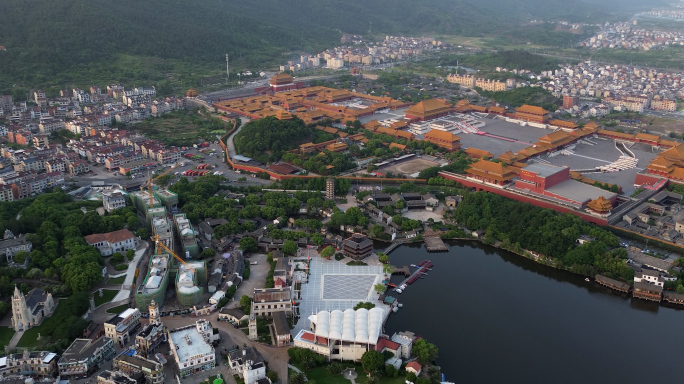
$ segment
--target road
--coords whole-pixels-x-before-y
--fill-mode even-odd
[[[214,150],[214,155],[205,154],[194,148],[188,148],[187,153],[204,156],[202,160],[190,160],[186,158],[182,158],[181,162],[185,162],[185,166],[180,166],[174,169],[170,174],[174,176],[177,171],[179,175],[170,181],[170,186],[181,178],[180,174],[184,171],[194,169],[201,164],[211,164],[214,168],[212,172],[218,171],[223,172],[223,176],[236,183],[239,177],[246,176],[244,175],[235,173],[228,165],[221,160],[222,148],[217,144],[211,143],[208,149]],[[66,180],[66,184],[80,186],[89,186],[95,181],[100,181],[106,184],[119,183],[125,184],[130,181],[141,180],[146,180],[147,173],[138,173],[133,175],[129,178],[125,176],[115,175],[115,172],[106,170],[103,165],[91,165],[92,174],[77,176]],[[239,186],[270,185],[272,181],[248,177],[246,181],[237,183],[238,187]],[[169,169],[167,168],[158,167],[151,170],[151,174],[160,169]],[[192,181],[195,177],[187,177]],[[232,139],[229,141],[232,146]]]

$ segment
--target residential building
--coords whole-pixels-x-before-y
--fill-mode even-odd
[[[15,199],[13,191],[11,185],[0,184],[0,202],[7,201],[14,201]],[[0,254],[3,254],[1,242],[0,245]]]
[[[190,325],[172,330],[168,331],[168,338],[171,353],[173,356],[181,378],[214,368],[216,363],[215,358],[215,351],[210,342],[212,334],[207,332],[207,325],[198,321],[196,325]],[[211,332],[211,326],[208,331]]]
[[[47,293],[37,288],[32,289],[26,296],[16,286],[12,298],[12,317],[11,322],[13,327],[16,332],[27,331],[28,329],[41,323],[44,318],[50,316],[53,312],[56,306],[52,297],[51,293]]]
[[[252,347],[232,352],[228,356],[228,360],[227,365],[229,366],[231,374],[239,376],[246,384],[255,384],[260,380],[266,378],[266,366],[263,358],[256,349]]]
[[[103,193],[103,204],[104,208],[107,212],[111,212],[114,210],[126,207],[126,199],[124,193],[120,191],[112,191]]]
[[[661,272],[649,269],[643,269],[636,272],[634,276],[634,283],[642,282],[655,285],[664,288],[665,280],[661,275]]]
[[[23,251],[29,253],[32,251],[32,243],[26,239],[24,235],[15,236],[11,231],[7,230],[6,229],[3,240],[0,240],[0,255],[5,255],[8,264],[11,264],[13,261],[13,256],[18,252]]]
[[[291,338],[289,325],[286,314],[283,312],[275,312],[273,315],[273,320],[274,336],[276,340],[276,346],[280,347],[283,346],[289,346]]]
[[[0,358],[0,382],[6,377],[15,377],[20,376],[31,377],[39,380],[48,379],[52,379],[56,376],[57,370],[57,365],[58,357],[56,353],[44,351],[31,351],[25,350],[21,353],[10,354]]]
[[[108,371],[110,370],[104,370],[98,374],[97,379],[97,384],[138,384],[138,381],[131,377],[123,373]]]
[[[135,308],[128,308],[104,323],[105,335],[106,337],[110,338],[122,346],[131,340],[131,335],[141,327],[140,320],[141,314],[139,310]]]
[[[103,234],[97,234],[89,235],[85,237],[86,242],[91,245],[97,247],[102,256],[109,256],[116,252],[124,252],[130,249],[136,250],[138,244],[138,240],[130,230],[126,229],[122,229],[120,230]]]
[[[130,351],[125,350],[121,354],[114,358],[112,365],[112,369],[125,374],[131,377],[139,377],[142,375],[145,379],[145,384],[161,384],[165,383],[165,378],[163,366],[160,362],[146,358],[137,354],[130,354]]]
[[[112,339],[108,337],[102,337],[94,341],[90,339],[75,339],[72,343],[64,352],[58,362],[59,374],[61,378],[68,379],[82,379],[95,372],[102,366],[104,362],[111,359],[115,354],[114,343]]]
[[[69,172],[71,176],[75,176],[81,174],[87,173],[91,170],[89,170],[89,166],[87,162],[82,160],[78,160],[80,161],[71,162],[68,167],[69,168]]]
[[[283,312],[288,316],[292,316],[292,303],[290,290],[286,288],[266,288],[262,289],[254,289],[253,306],[252,313],[256,316],[267,317],[271,317],[277,312]]]

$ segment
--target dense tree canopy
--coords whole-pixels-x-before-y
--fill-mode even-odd
[[[288,120],[279,120],[272,116],[251,121],[242,127],[239,133],[235,136],[234,141],[237,152],[246,156],[265,162],[279,161],[285,151],[296,149],[298,145],[312,140],[314,129],[307,126],[301,119],[295,118]]]

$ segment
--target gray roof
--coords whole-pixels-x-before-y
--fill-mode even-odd
[[[247,316],[243,311],[237,308],[227,308],[223,307],[225,308],[221,308],[219,312],[220,314],[224,314],[232,316],[238,319],[241,319]]]
[[[629,252],[629,258],[636,262],[640,264],[645,265],[658,270],[666,271],[672,268],[673,264],[672,262],[664,260],[638,252]]]
[[[539,177],[547,177],[557,173],[568,167],[559,167],[546,164],[537,163],[533,163],[525,167],[525,171],[535,172]]]
[[[680,203],[682,199],[682,195],[678,193],[671,192],[666,190],[663,190],[658,193],[650,198],[649,201],[653,201],[658,203],[667,198],[671,198],[676,199]]]
[[[273,323],[276,335],[284,335],[290,333],[290,329],[285,312],[280,311],[273,313]]]
[[[26,302],[27,308],[33,308],[40,304],[44,303],[47,299],[47,294],[43,290],[35,288],[30,291],[25,298]]]
[[[583,204],[602,196],[609,200],[613,199],[616,195],[615,193],[608,191],[574,180],[567,180],[546,189],[546,191],[573,201]]]
[[[645,291],[659,292],[662,293],[663,291],[663,287],[657,286],[652,284],[641,282],[634,282],[634,287],[636,290]]]

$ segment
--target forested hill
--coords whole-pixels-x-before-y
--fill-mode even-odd
[[[145,65],[122,63],[122,58],[138,57],[182,60],[192,62],[211,62],[216,70],[220,69],[224,53],[230,53],[242,65],[252,68],[282,61],[282,52],[309,52],[337,43],[342,32],[366,34],[371,26],[375,34],[410,34],[431,33],[469,35],[495,34],[532,18],[544,19],[587,20],[588,15],[595,19],[605,16],[578,0],[370,0],[203,0],[191,2],[178,0],[59,0],[1,0],[0,5],[0,45],[7,46],[7,52],[0,51],[0,92],[14,84],[27,87],[35,85],[65,83],[89,76],[96,80],[122,78],[143,81],[151,75]],[[164,65],[153,62],[149,62],[164,71]]]

